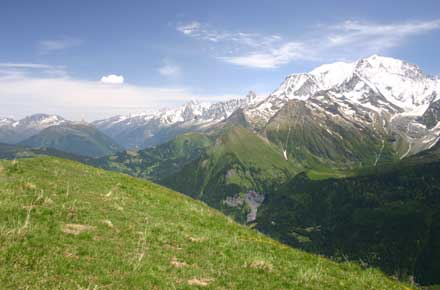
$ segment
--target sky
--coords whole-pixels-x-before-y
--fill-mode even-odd
[[[251,89],[261,96],[269,94],[290,74],[309,71],[322,64],[338,61],[352,61],[375,54],[398,58],[419,65],[427,74],[440,76],[440,0],[399,1],[377,0],[361,1],[226,0],[147,1],[85,0],[70,1],[60,0],[47,1],[1,0],[0,5],[0,117],[20,118],[35,113],[58,114],[73,120],[94,120],[120,114],[127,114],[178,106],[192,99],[211,102],[244,96]]]

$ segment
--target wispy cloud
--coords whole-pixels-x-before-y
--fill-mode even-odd
[[[52,68],[53,66],[45,64],[31,63],[0,63],[0,68],[6,68],[17,69],[15,68],[24,69],[45,69]]]
[[[214,43],[229,43],[230,45],[237,44],[249,47],[260,48],[266,47],[268,48],[274,44],[282,40],[281,36],[276,34],[270,35],[263,35],[256,33],[235,32],[221,31],[213,29],[209,25],[202,24],[196,21],[194,21],[187,24],[179,25],[175,28],[180,32],[187,36],[195,39],[208,41]]]
[[[167,77],[179,77],[181,74],[181,70],[180,66],[173,64],[166,64],[162,66],[158,69],[158,70],[161,75]]]
[[[0,63],[0,78],[8,78],[20,76],[37,73],[40,75],[51,76],[64,76],[67,74],[65,66],[34,63],[13,63],[9,62],[7,63]]]
[[[354,45],[357,47],[363,47],[374,52],[380,52],[386,49],[398,46],[408,39],[409,37],[440,29],[440,20],[433,20],[435,21],[415,22],[410,22],[387,24],[378,24],[365,22],[351,21],[347,21],[330,27],[326,37],[328,41],[327,45],[330,47],[339,47],[349,45]]]
[[[294,38],[286,39],[276,34],[270,35],[263,35],[255,33],[231,32],[215,30],[206,25],[196,22],[178,26],[176,29],[188,37],[209,42],[211,46],[215,43],[214,49],[215,57],[225,62],[246,67],[265,69],[277,68],[290,62],[311,60],[320,61],[330,61],[334,59],[352,59],[375,53],[383,53],[392,48],[400,46],[411,37],[440,29],[440,20],[403,22],[399,23],[376,23],[353,21],[352,20],[330,25],[317,27],[308,34],[298,35]],[[229,51],[228,55],[222,52]]]
[[[191,35],[200,30],[201,25],[199,22],[195,21],[193,21],[193,22],[185,24],[179,25],[176,28],[176,29],[184,34],[189,35]]]
[[[59,39],[42,40],[38,42],[38,49],[41,54],[47,54],[63,50],[81,45],[84,41],[78,38],[68,37],[64,37]]]

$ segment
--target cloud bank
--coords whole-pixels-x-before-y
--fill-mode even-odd
[[[121,114],[135,113],[145,111],[156,110],[164,107],[178,105],[191,98],[192,94],[185,88],[149,87],[124,83],[124,85],[114,85],[115,83],[122,84],[123,77],[114,75],[105,76],[104,82],[75,79],[67,74],[60,76],[55,76],[44,73],[45,70],[53,70],[57,67],[43,64],[22,64],[2,63],[0,67],[0,116],[12,116],[16,118],[20,118],[30,114],[39,113],[57,113],[74,120],[79,120],[83,118],[90,120]]]

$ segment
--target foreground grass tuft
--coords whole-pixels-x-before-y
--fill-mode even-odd
[[[16,162],[0,161],[0,286],[7,289],[354,289],[407,289],[406,285],[390,279],[377,270],[365,269],[350,263],[338,263],[284,246],[256,232],[235,223],[218,212],[199,202],[157,185],[120,174],[97,169],[74,162],[55,158],[35,158]]]

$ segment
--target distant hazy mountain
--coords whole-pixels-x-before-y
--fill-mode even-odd
[[[102,133],[93,126],[85,124],[78,124],[66,122],[65,123],[44,129],[37,134],[27,139],[20,142],[20,145],[36,148],[40,148],[44,147],[51,148],[78,155],[93,157],[97,157],[111,154],[124,149],[109,137]]]
[[[14,144],[24,140],[38,133],[42,130],[51,126],[59,125],[68,121],[59,116],[55,115],[40,114],[36,114],[24,118],[18,121],[8,118],[0,118],[0,142],[3,143]]]
[[[106,134],[110,136],[127,148],[144,148],[166,142],[178,135],[187,132],[202,132],[206,131],[227,118],[238,109],[247,107],[256,101],[256,96],[254,92],[250,92],[244,99],[234,99],[227,101],[213,104],[201,103],[196,101],[192,101],[178,108],[151,113],[125,116],[116,116],[111,118],[92,122],[96,127]]]

